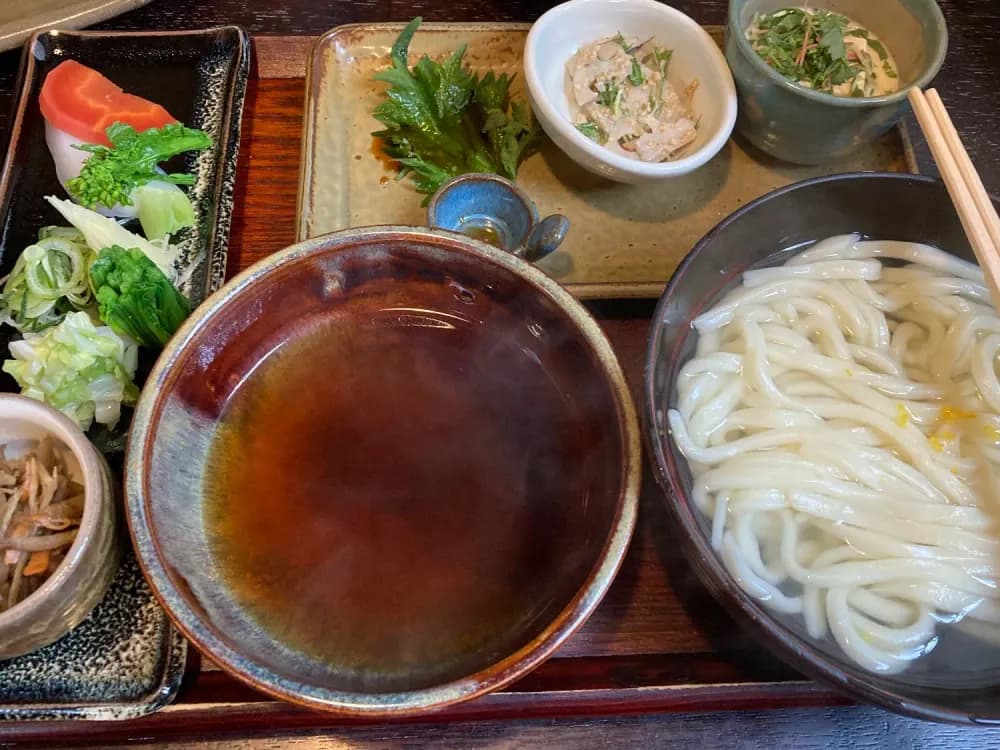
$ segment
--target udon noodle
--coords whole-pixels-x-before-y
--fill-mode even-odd
[[[817,639],[830,635],[857,664],[876,673],[897,673],[936,646],[938,624],[957,622],[985,637],[1000,632],[1000,601],[996,571],[1000,540],[994,532],[1000,447],[1000,382],[997,375],[1000,323],[979,267],[930,246],[892,241],[866,241],[850,234],[821,241],[779,267],[746,271],[742,285],[693,322],[699,336],[695,356],[682,367],[677,380],[677,407],[669,412],[669,428],[693,473],[693,500],[711,521],[711,543],[743,591],[776,611],[802,617],[808,634]]]

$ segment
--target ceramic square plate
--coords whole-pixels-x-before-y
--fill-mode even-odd
[[[734,137],[709,164],[689,175],[659,184],[632,186],[613,183],[587,173],[550,143],[523,163],[516,181],[536,202],[541,215],[558,212],[567,216],[573,226],[560,249],[537,264],[580,298],[658,297],[682,257],[708,230],[742,204],[777,187],[822,174],[851,171],[916,171],[905,133],[896,129],[848,160],[815,168],[779,163]],[[302,164],[300,176],[298,239],[302,239],[352,226],[380,224],[426,224],[421,195],[374,156],[371,132],[380,126],[371,114],[386,85],[373,80],[375,72],[388,66],[389,51],[403,24],[392,23],[342,25],[319,38],[309,59]],[[467,42],[466,62],[476,71],[520,72],[528,24],[425,23],[416,31],[411,48],[411,63],[422,53],[440,60]],[[522,77],[518,75],[512,88],[513,95],[526,100]],[[708,27],[709,32],[721,43],[722,27]]]
[[[241,28],[231,26],[202,31],[158,33],[46,32],[34,35],[25,45],[9,148],[0,177],[0,275],[8,273],[21,250],[36,238],[39,226],[66,223],[42,198],[47,194],[64,195],[45,144],[43,121],[38,106],[38,92],[48,70],[69,57],[93,67],[127,90],[160,103],[181,122],[206,131],[213,139],[213,147],[190,157],[185,167],[197,176],[189,191],[196,214],[196,225],[176,236],[192,271],[181,290],[196,304],[223,283],[244,97],[249,67],[249,38]],[[183,672],[187,645],[153,597],[130,550],[106,597],[87,620],[62,639],[34,653],[0,663],[0,719],[124,719],[145,715],[168,703],[176,694]],[[17,390],[13,380],[2,374],[0,389]],[[5,355],[10,328],[0,332],[0,349]]]

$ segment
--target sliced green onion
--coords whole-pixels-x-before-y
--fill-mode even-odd
[[[95,255],[85,242],[82,235],[73,228],[46,227],[39,231],[39,241],[25,249],[18,258],[11,272],[3,281],[3,289],[0,295],[0,321],[8,323],[20,331],[38,331],[60,322],[68,312],[85,308],[93,303],[89,280],[89,269]]]

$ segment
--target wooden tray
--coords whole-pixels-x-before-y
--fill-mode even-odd
[[[418,719],[429,722],[673,711],[707,711],[831,705],[845,700],[788,669],[736,625],[715,603],[678,554],[654,480],[647,473],[636,537],[612,588],[592,618],[553,657],[528,676],[503,691]],[[305,65],[312,37],[257,37],[255,41],[256,65],[248,85],[229,252],[229,275],[294,241]],[[73,741],[103,745],[140,737],[148,742],[170,738],[200,738],[317,729],[348,723],[344,719],[278,702],[239,683],[191,649],[178,700],[155,714],[126,722],[88,722],[6,723],[0,726],[2,742],[24,742],[45,748]],[[596,302],[589,304],[613,343],[638,402],[647,329],[652,306],[648,301]]]
[[[846,160],[822,166],[800,166],[780,163],[735,136],[707,165],[691,174],[655,185],[628,186],[610,182],[585,172],[550,142],[521,166],[517,181],[537,204],[542,215],[559,211],[569,217],[573,227],[558,251],[537,264],[579,298],[659,297],[678,261],[711,227],[750,199],[796,181],[825,174],[858,171],[916,171],[905,132],[895,129]],[[373,80],[374,73],[388,65],[389,49],[404,25],[397,23],[341,25],[320,38],[310,56],[299,202],[299,240],[347,227],[380,224],[424,224],[427,218],[421,195],[372,155],[372,131],[382,126],[371,116],[386,86]],[[418,29],[411,46],[411,60],[425,53],[440,60],[467,42],[465,61],[474,69],[519,74],[528,25],[500,23],[426,23]],[[526,100],[522,75],[516,75],[512,89],[515,96]],[[722,27],[706,27],[719,44],[722,40]]]

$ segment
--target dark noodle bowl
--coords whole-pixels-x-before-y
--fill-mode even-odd
[[[819,640],[808,637],[800,615],[784,616],[769,610],[738,587],[711,546],[709,521],[690,500],[691,472],[684,457],[665,429],[667,410],[676,404],[676,377],[682,365],[692,356],[697,337],[690,322],[740,282],[742,272],[750,268],[781,264],[796,250],[830,236],[857,232],[869,238],[928,243],[971,261],[972,253],[942,183],[914,175],[863,173],[816,178],[779,189],[749,204],[722,221],[695,246],[676,271],[658,305],[648,348],[643,412],[646,435],[657,467],[656,476],[666,496],[666,505],[694,569],[720,602],[789,664],[856,697],[921,718],[955,722],[982,723],[1000,722],[1000,646],[986,644],[942,623],[938,629],[940,640],[936,648],[899,675],[876,676],[855,665],[829,636]]]

